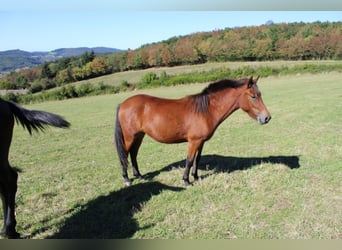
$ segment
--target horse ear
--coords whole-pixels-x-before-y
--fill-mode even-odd
[[[260,77],[260,75],[258,75],[256,79],[254,81],[255,85]]]
[[[253,78],[253,76],[251,76],[248,80],[248,88],[251,88],[252,87],[254,83]]]

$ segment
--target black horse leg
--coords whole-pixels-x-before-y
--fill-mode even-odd
[[[191,186],[191,184],[189,180],[189,174],[191,166],[193,165],[194,160],[193,156],[192,158],[188,156],[186,160],[185,171],[184,169],[183,180],[186,187]]]
[[[12,184],[10,185],[10,189],[8,195],[8,199],[7,218],[6,223],[7,227],[7,231],[6,233],[9,238],[17,238],[19,237],[19,233],[17,233],[15,228],[17,223],[15,217],[15,198],[17,190],[17,180],[18,174],[14,171],[13,170],[14,175],[12,180]]]
[[[15,209],[15,197],[17,189],[17,182],[18,174],[11,168],[9,168],[10,172],[8,174],[8,181],[5,181],[1,180],[1,196],[3,204],[4,218],[4,224],[3,228],[1,232],[2,235],[6,235],[10,238],[17,238],[20,236],[19,235],[16,231],[15,226],[16,228]]]
[[[204,143],[198,148],[195,158],[195,160],[193,164],[192,172],[192,176],[193,176],[195,181],[197,181],[199,179],[198,174],[198,169],[199,163],[201,156],[202,151]]]
[[[131,184],[131,182],[129,178],[128,179],[127,167],[128,169],[128,164],[127,160],[123,161],[122,162],[122,175],[124,179],[124,182],[126,186],[130,186]],[[127,156],[126,157],[127,159]]]
[[[201,154],[197,152],[199,152],[202,150],[203,144],[205,142],[199,141],[189,141],[188,148],[188,154],[187,156],[185,168],[183,176],[183,180],[185,184],[185,186],[190,186],[191,184],[189,180],[189,175],[190,169],[193,165],[195,160],[196,155],[200,155]]]
[[[0,184],[0,193],[2,204],[3,210],[3,214],[4,224],[2,230],[0,231],[0,235],[4,235],[6,231],[6,227],[7,211],[7,201],[5,199],[5,190],[1,182]]]
[[[133,170],[133,174],[135,177],[143,180],[144,179],[140,172],[139,171],[137,160],[137,155],[143,139],[145,135],[145,133],[140,133],[135,136],[135,139],[130,150],[130,153]]]

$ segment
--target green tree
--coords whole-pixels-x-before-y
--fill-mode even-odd
[[[63,58],[62,57],[59,61],[58,59],[57,66],[57,70],[59,71],[65,69],[69,67],[71,62],[71,58],[67,57]]]
[[[142,59],[142,55],[140,54],[135,54],[133,61],[133,68],[137,69],[141,69],[145,67],[144,66]]]
[[[41,74],[41,78],[46,78],[50,79],[55,77],[56,76],[54,72],[52,72],[49,66],[49,63],[47,62],[43,64]]]
[[[87,50],[83,55],[82,53],[81,60],[81,66],[83,66],[87,64],[89,62],[93,61],[95,57],[95,54],[93,50],[89,54]]]
[[[73,80],[72,75],[71,69],[69,68],[65,68],[67,69],[64,69],[58,72],[57,77],[57,81],[59,86],[63,85],[67,83],[69,83]]]
[[[28,80],[23,76],[21,75],[17,77],[15,81],[16,88],[21,89],[19,88],[24,88],[28,87]]]
[[[4,90],[10,89],[14,89],[11,87],[13,87],[12,83],[8,80],[10,79],[3,78],[5,79],[0,79],[0,89],[6,89]]]

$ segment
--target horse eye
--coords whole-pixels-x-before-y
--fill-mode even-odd
[[[255,95],[251,95],[249,96],[253,99],[256,99],[258,97]]]

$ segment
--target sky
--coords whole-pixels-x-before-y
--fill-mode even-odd
[[[286,7],[276,7],[270,8],[268,4],[262,8],[255,5],[251,7],[237,6],[221,6],[217,0],[211,0],[212,6],[201,6],[202,0],[183,0],[183,5],[169,5],[170,1],[166,0],[128,0],[124,1],[104,0],[91,1],[69,0],[48,1],[40,0],[5,0],[0,6],[0,20],[1,28],[0,51],[19,49],[27,51],[51,51],[59,48],[82,47],[96,47],[101,46],[122,49],[135,49],[145,44],[162,41],[174,36],[185,35],[201,31],[210,31],[227,28],[262,25],[271,20],[275,23],[280,23],[326,21],[342,21],[342,6],[325,5],[339,11],[322,11],[315,7],[313,0],[314,11],[309,11],[304,7],[294,11],[294,8]],[[173,4],[180,1],[172,0]],[[161,1],[165,6],[160,6]],[[250,0],[238,0],[244,2]],[[325,0],[326,4],[331,0]],[[268,11],[260,11],[261,8]],[[274,9],[279,11],[270,11]]]

